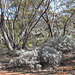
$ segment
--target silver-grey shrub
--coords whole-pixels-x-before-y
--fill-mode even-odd
[[[43,46],[45,47],[37,47],[33,50],[29,50],[27,51],[23,50],[15,52],[20,56],[16,57],[10,61],[10,65],[13,66],[17,66],[26,65],[32,69],[41,69],[41,68],[46,66],[51,67],[55,67],[59,65],[62,59],[62,52],[61,51],[57,51],[57,50],[48,46]]]
[[[54,48],[58,50],[63,52],[64,53],[68,52],[75,51],[75,41],[71,35],[67,35],[66,37],[60,36],[59,38],[59,35],[56,41],[54,40],[56,39],[52,40],[53,46]],[[62,38],[62,39],[61,40],[61,38]]]

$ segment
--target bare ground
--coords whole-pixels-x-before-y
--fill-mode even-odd
[[[64,57],[62,61],[60,66],[56,68],[50,68],[52,67],[44,68],[41,70],[31,70],[25,66],[19,67],[8,67],[7,63],[14,57],[9,57],[11,56],[7,55],[7,49],[0,49],[0,75],[75,75],[75,52],[71,52],[66,54],[63,54]]]

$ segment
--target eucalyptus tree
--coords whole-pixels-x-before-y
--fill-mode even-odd
[[[51,37],[54,37],[54,33],[55,29],[54,29],[56,26],[57,30],[55,31],[59,32],[59,28],[57,22],[59,21],[57,20],[60,14],[62,7],[63,6],[60,6],[62,2],[62,0],[53,0],[53,1],[49,8],[45,13],[46,14],[41,17],[44,19],[48,26],[49,31],[49,35],[51,35]]]
[[[56,27],[56,31],[59,35],[60,27],[61,27],[63,31],[61,31],[64,37],[67,27],[68,24],[72,25],[70,24],[74,25],[75,24],[74,21],[75,17],[74,19],[75,13],[74,14],[75,10],[75,1],[73,0],[66,0],[68,1],[62,0],[53,0],[51,7],[52,8],[49,8],[43,17],[43,18],[47,24],[50,31],[51,36],[55,36],[53,35]]]
[[[53,0],[0,0],[1,10],[1,22],[0,26],[4,39],[4,43],[6,44],[7,48],[11,50],[18,49],[19,45],[20,47],[20,42],[24,42],[23,43],[20,48],[25,48],[26,43],[30,34],[32,30],[37,24],[40,20],[41,18],[47,10],[48,9],[50,4],[52,1]],[[42,5],[44,1],[45,2],[44,6],[44,10],[42,10],[40,15],[38,15],[40,10],[42,9]]]
[[[63,28],[63,35],[65,35],[67,27],[70,23],[71,26],[71,23],[74,24],[74,21],[75,17],[74,19],[75,13],[75,1],[73,0],[66,0],[68,1],[63,0],[61,4],[62,8],[63,7],[65,8],[63,9],[61,15],[62,13],[62,18],[64,22],[63,23],[64,27]],[[61,22],[62,22],[62,21],[61,20]]]

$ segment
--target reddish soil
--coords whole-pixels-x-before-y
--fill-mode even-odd
[[[9,56],[5,54],[6,55],[0,54],[0,57],[0,75],[75,75],[75,54],[69,53],[65,54],[64,55],[65,58],[62,60],[62,64],[58,67],[54,69],[48,68],[41,70],[26,70],[26,67],[25,70],[23,66],[23,70],[21,67],[20,71],[16,71],[16,68],[15,70],[14,68],[15,71],[13,71],[13,70],[12,68],[8,69],[4,69],[5,67],[5,65],[4,67],[5,63],[9,62],[7,61],[9,60],[13,57],[9,57]],[[0,53],[4,52],[3,51],[1,52],[0,50]],[[2,65],[4,68],[1,67]]]

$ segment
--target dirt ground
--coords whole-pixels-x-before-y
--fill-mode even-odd
[[[10,67],[9,69],[7,64],[9,60],[10,61],[13,57],[8,56],[6,53],[8,51],[0,49],[0,75],[75,75],[75,52],[71,52],[63,55],[64,57],[62,61],[60,66],[55,68],[50,68],[52,67],[45,68],[41,70],[30,70],[25,67],[27,66],[19,67],[21,68],[14,67],[16,68]]]

